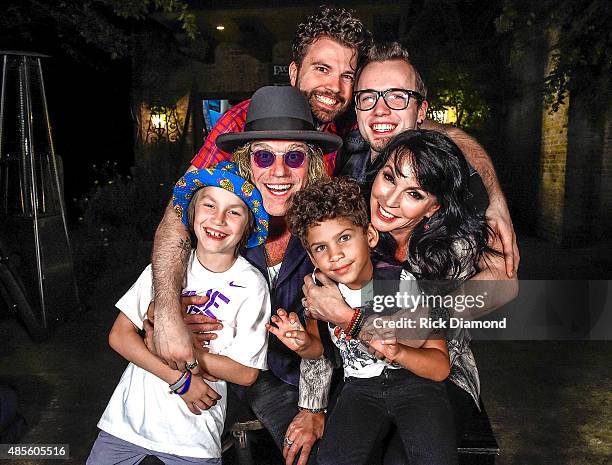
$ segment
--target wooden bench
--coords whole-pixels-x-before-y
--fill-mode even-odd
[[[458,448],[459,465],[494,465],[495,459],[499,454],[500,450],[492,430],[486,410],[481,400],[481,410],[479,411],[474,405],[474,411],[472,419],[466,428]]]
[[[464,433],[458,448],[458,465],[494,465],[500,450],[492,430],[485,407],[481,400],[481,411],[474,407],[473,416]],[[231,436],[223,443],[223,453],[235,446],[234,465],[253,465],[254,463],[251,452],[249,432],[263,429],[263,425],[257,420],[247,420],[234,423],[230,429]],[[163,463],[154,457],[147,457],[140,465],[157,465]]]

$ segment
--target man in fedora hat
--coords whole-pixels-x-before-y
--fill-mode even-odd
[[[231,132],[220,135],[216,143],[222,150],[233,153],[233,160],[238,166],[240,175],[252,182],[261,193],[264,207],[269,214],[268,237],[265,244],[243,251],[243,256],[262,272],[269,283],[273,313],[280,308],[303,312],[301,304],[303,277],[313,272],[313,266],[299,239],[292,236],[287,228],[285,218],[291,196],[310,183],[327,176],[323,159],[323,152],[334,152],[342,146],[342,139],[336,135],[316,130],[309,104],[295,87],[263,87],[253,94],[243,132]],[[325,399],[308,399],[309,393],[299,393],[301,359],[272,336],[268,348],[268,371],[261,373],[258,379],[246,392],[246,398],[250,407],[269,432],[290,464],[301,449],[299,464],[305,464],[313,444],[323,433]],[[178,323],[184,328],[178,296],[181,290],[182,272],[175,281],[177,309],[171,314],[155,300],[155,330],[164,332]],[[194,331],[209,331],[222,327],[221,322],[205,317],[188,316]],[[194,359],[181,363],[169,362],[170,366],[181,370]],[[214,338],[214,334],[197,335],[200,341]],[[322,366],[314,366],[314,370],[332,368],[323,359]],[[328,391],[328,384],[317,391],[325,397]],[[186,331],[190,347],[191,335]],[[156,283],[155,292],[160,291]]]
[[[343,153],[323,153],[327,172],[331,175],[341,175],[346,172],[347,165],[362,164],[364,153],[369,153],[370,148],[359,135],[360,131],[351,112],[347,112],[351,103],[354,82],[365,61],[372,61],[367,57],[373,44],[371,35],[361,20],[345,9],[322,6],[317,12],[298,25],[292,46],[293,60],[289,66],[290,83],[301,91],[309,102],[318,130],[340,135],[344,141]],[[422,129],[436,130],[444,133],[458,145],[478,174],[475,178],[481,177],[491,202],[486,214],[489,224],[501,239],[508,276],[512,276],[518,266],[519,254],[510,214],[491,159],[477,141],[460,129],[453,126],[440,124],[425,118],[426,106],[419,124]],[[246,115],[250,100],[246,100],[227,111],[209,133],[203,146],[191,163],[195,167],[211,166],[232,156],[216,145],[217,137],[222,133],[243,131]],[[387,73],[383,72],[379,74],[384,81]]]
[[[289,67],[290,81],[306,98],[313,116],[316,129],[323,132],[347,136],[353,127],[351,123],[340,123],[350,105],[354,76],[358,66],[371,44],[371,36],[362,22],[344,9],[324,7],[298,26],[293,45],[293,60]],[[163,325],[156,325],[154,337],[160,356],[171,365],[181,367],[193,360],[189,333],[180,317],[181,311],[179,300],[180,288],[186,253],[190,246],[188,237],[180,224],[168,209],[157,230],[152,258],[156,293],[156,303]],[[211,166],[219,161],[231,157],[217,142],[221,134],[228,132],[234,133],[243,131],[251,100],[247,100],[226,112],[209,135],[203,147],[193,160],[191,169]],[[451,136],[466,154],[470,162],[485,179],[497,179],[490,159],[479,144],[457,128]],[[512,222],[502,212],[496,216],[491,215],[491,219],[506,227],[500,228],[512,237]],[[328,174],[333,174],[336,162],[336,151],[323,154],[325,168]],[[276,192],[269,191],[279,201],[287,185],[278,184]],[[422,127],[431,129],[431,122],[426,121]],[[308,418],[303,411],[299,419]],[[289,189],[295,190],[297,186],[291,185]]]
[[[290,84],[302,92],[309,103],[317,130],[345,136],[354,124],[354,116],[346,111],[351,107],[354,75],[372,43],[372,36],[363,22],[346,9],[322,6],[319,10],[297,26],[292,45],[293,60],[289,65]],[[228,132],[243,132],[250,100],[245,100],[224,113],[208,135],[204,144],[192,162],[193,166],[212,166],[222,160],[231,158],[231,154],[223,150],[216,142],[218,135]],[[332,174],[335,162],[335,152],[324,152],[324,159],[328,173]]]

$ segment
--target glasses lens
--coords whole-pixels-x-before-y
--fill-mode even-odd
[[[266,168],[271,167],[275,160],[275,155],[273,152],[266,150],[258,150],[253,153],[253,157],[255,162],[258,167],[262,168]]]
[[[359,92],[356,96],[356,105],[359,110],[368,110],[374,107],[376,103],[377,99],[376,93],[372,92]]]
[[[286,165],[293,169],[298,168],[303,165],[306,155],[305,153],[299,150],[292,150],[287,152],[284,156],[284,160]]]
[[[391,109],[400,110],[404,109],[408,106],[410,98],[410,94],[408,92],[401,90],[394,90],[387,93],[384,98],[387,104]]]

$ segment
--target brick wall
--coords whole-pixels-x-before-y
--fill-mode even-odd
[[[504,141],[498,153],[492,154],[501,183],[507,198],[513,220],[517,228],[532,233],[536,233],[537,205],[537,197],[538,193],[542,128],[542,98],[541,83],[545,67],[546,53],[546,46],[543,35],[532,38],[533,47],[527,50],[520,61],[511,68],[511,74],[516,84],[515,92],[506,97],[506,121],[503,135]]]
[[[599,213],[601,234],[608,237],[612,236],[612,108],[609,108],[604,118],[604,125],[603,132],[601,169]]]
[[[557,112],[550,114],[549,109],[545,107],[542,118],[541,155],[540,157],[537,225],[537,231],[540,236],[560,243],[563,236],[563,229],[565,198],[566,176],[568,117],[568,101],[566,104],[561,106]]]
[[[508,98],[504,144],[500,159],[495,160],[508,199],[513,220],[519,229],[536,234],[546,239],[569,246],[587,244],[612,234],[612,109],[598,110],[579,94],[567,96],[565,104],[554,114],[542,102],[542,82],[550,66],[550,48],[557,38],[554,32],[533,37],[532,46],[511,71],[517,82],[516,94]]]
[[[215,50],[215,62],[211,64],[202,64],[196,65],[195,75],[197,79],[200,92],[213,93],[243,93],[250,94],[260,87],[268,84],[268,65],[247,54],[239,45],[227,43],[220,43]]]
[[[601,225],[603,234],[612,237],[612,108],[609,108],[605,117],[602,158],[601,171],[599,218],[601,218]]]
[[[569,112],[568,143],[568,151],[566,167],[565,216],[562,242],[567,245],[576,245],[585,244],[601,238],[603,234],[602,219],[599,211],[604,153],[603,149],[605,113],[595,107],[585,98],[578,94],[573,94]]]

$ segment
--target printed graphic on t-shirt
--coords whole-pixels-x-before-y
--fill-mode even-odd
[[[189,305],[186,309],[186,313],[191,314],[202,314],[217,319],[222,319],[213,312],[213,310],[220,309],[220,315],[222,315],[223,306],[230,303],[230,298],[225,295],[221,292],[210,288],[204,295],[210,298],[205,304],[195,304]],[[197,295],[196,291],[185,291],[181,294],[186,297]]]
[[[332,339],[338,348],[342,357],[345,368],[350,368],[356,370],[378,362],[376,358],[368,353],[366,349],[363,348],[363,343],[357,339],[351,339],[349,340],[343,337],[338,338],[333,333],[333,329],[332,325],[329,325]]]

